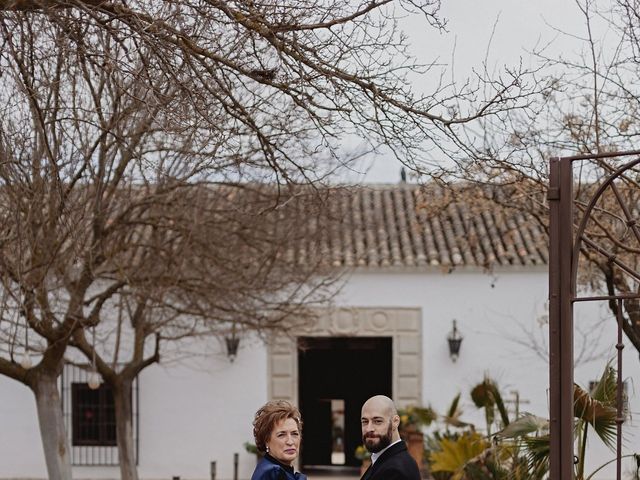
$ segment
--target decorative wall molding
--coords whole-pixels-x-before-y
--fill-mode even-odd
[[[268,394],[270,399],[284,399],[298,404],[298,391],[297,338],[303,336],[313,336],[388,337],[392,337],[393,378],[392,385],[393,397],[398,407],[402,408],[408,405],[418,405],[422,403],[422,317],[420,308],[352,308],[317,310],[316,319],[310,326],[291,332],[289,336],[280,335],[268,343]]]

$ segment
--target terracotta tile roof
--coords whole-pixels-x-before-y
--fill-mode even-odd
[[[474,193],[467,190],[464,195],[450,195],[441,189],[407,184],[375,185],[332,189],[325,197],[330,219],[325,225],[322,220],[315,225],[315,248],[323,257],[323,264],[332,267],[391,268],[410,269],[424,267],[438,267],[444,269],[460,267],[477,267],[485,269],[513,266],[545,266],[548,262],[547,237],[541,226],[517,209],[507,208],[493,201],[477,189]],[[298,261],[315,249],[310,245],[305,248],[299,247]]]

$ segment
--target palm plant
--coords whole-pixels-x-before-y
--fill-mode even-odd
[[[447,433],[450,428],[458,429],[463,428],[461,429],[469,428],[473,430],[476,428],[472,424],[462,421],[461,418],[463,412],[460,407],[460,401],[461,395],[459,392],[454,398],[451,403],[448,409],[446,414],[440,417],[441,420],[445,426]]]
[[[539,480],[543,478],[547,469],[541,464],[531,468],[527,445],[524,440],[517,437],[508,440],[506,436],[492,435],[493,427],[501,428],[501,432],[512,432],[524,427],[523,423],[513,424],[506,407],[497,383],[486,375],[484,380],[471,390],[471,397],[476,407],[483,409],[485,414],[486,428],[486,438],[491,441],[489,447],[481,454],[467,463],[464,468],[464,480],[500,480],[504,479],[525,480]],[[536,423],[536,417],[530,416],[529,423]],[[530,437],[526,441],[535,442],[535,437]],[[530,424],[526,429],[532,432]]]
[[[589,426],[607,446],[613,449],[616,436],[616,416],[617,376],[615,370],[608,364],[593,391],[589,393],[577,385],[574,385],[574,417],[578,419],[575,426],[579,456],[576,475],[579,480],[584,479],[584,464]]]
[[[479,408],[483,408],[485,412],[487,435],[491,437],[491,429],[496,420],[495,417],[495,410],[498,410],[503,427],[508,426],[510,422],[506,408],[498,387],[496,383],[486,375],[484,380],[471,390],[471,397],[475,405]]]
[[[548,470],[549,448],[549,420],[529,413],[525,413],[495,435],[496,442],[504,449],[512,452],[512,461],[518,465],[518,471],[520,475],[513,478],[542,479]]]
[[[443,425],[443,430],[436,430],[425,436],[425,454],[424,456],[427,460],[427,465],[430,471],[431,476],[436,480],[449,480],[460,466],[460,462],[455,463],[448,459],[443,459],[442,462],[445,467],[433,471],[434,458],[437,458],[437,454],[443,451],[443,445],[456,441],[465,429],[474,430],[474,426],[461,420],[462,412],[460,405],[461,394],[459,392],[452,401],[445,414],[441,415],[437,415],[437,421]],[[436,457],[432,457],[435,453]]]
[[[465,478],[465,466],[478,457],[490,447],[490,443],[481,435],[477,432],[473,431],[465,431],[456,438],[443,438],[441,442],[439,451],[432,452],[430,456],[432,472],[452,472],[451,480],[460,480]]]
[[[446,415],[439,417],[445,427],[443,432],[434,432],[426,438],[426,447],[429,452],[430,469],[438,480],[541,480],[548,474],[550,447],[549,420],[526,412],[517,419],[510,419],[497,384],[487,376],[483,381],[472,389],[471,398],[476,406],[484,410],[487,427],[485,436],[477,432],[474,426],[461,420],[460,395],[455,397]],[[600,468],[585,477],[586,447],[590,429],[608,446],[612,449],[616,436],[616,413],[617,373],[608,363],[601,377],[592,391],[588,391],[578,385],[574,385],[574,409],[576,450],[578,457],[575,469],[575,480],[591,480],[599,472]],[[491,434],[493,427],[501,428],[497,433]]]
[[[589,480],[598,470],[585,478],[585,465],[588,434],[589,430],[593,430],[603,443],[613,449],[616,436],[616,410],[617,378],[616,371],[607,363],[600,379],[593,390],[589,392],[578,385],[574,385],[574,428],[576,447],[578,454],[575,470],[575,480]],[[494,436],[506,444],[516,444],[526,452],[530,472],[547,472],[550,450],[549,421],[530,414],[526,414],[516,420]]]
[[[476,407],[484,409],[487,424],[486,429],[488,433],[484,435],[478,432],[473,424],[461,420],[462,411],[459,406],[460,393],[454,398],[446,414],[440,417],[445,428],[444,432],[435,432],[427,437],[427,446],[431,472],[436,480],[494,480],[508,478],[509,471],[504,465],[509,462],[511,452],[493,445],[490,433],[495,424],[508,425],[510,421],[497,384],[486,376],[483,381],[474,387],[470,393]],[[499,414],[499,420],[496,419],[496,409]]]

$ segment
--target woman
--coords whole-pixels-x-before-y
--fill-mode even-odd
[[[294,471],[293,463],[298,456],[300,447],[302,422],[299,410],[287,401],[278,400],[269,402],[257,411],[253,422],[255,443],[259,451],[264,453],[264,457],[259,462],[250,480],[306,480],[306,476]]]

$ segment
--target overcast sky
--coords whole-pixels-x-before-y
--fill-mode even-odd
[[[425,26],[425,22],[417,17],[404,19],[402,27],[409,36],[413,53],[421,63],[430,63],[437,59],[441,63],[454,66],[455,80],[460,81],[468,76],[474,68],[480,68],[485,60],[490,68],[499,70],[503,67],[516,65],[522,60],[526,66],[532,62],[530,54],[532,50],[545,46],[549,56],[578,54],[580,44],[559,31],[584,37],[584,18],[573,0],[443,0],[441,14],[447,21],[447,33],[440,33]],[[350,180],[363,180],[370,183],[394,183],[399,181],[400,163],[386,156],[375,161],[368,161],[359,166],[359,173],[353,172],[346,177]]]

